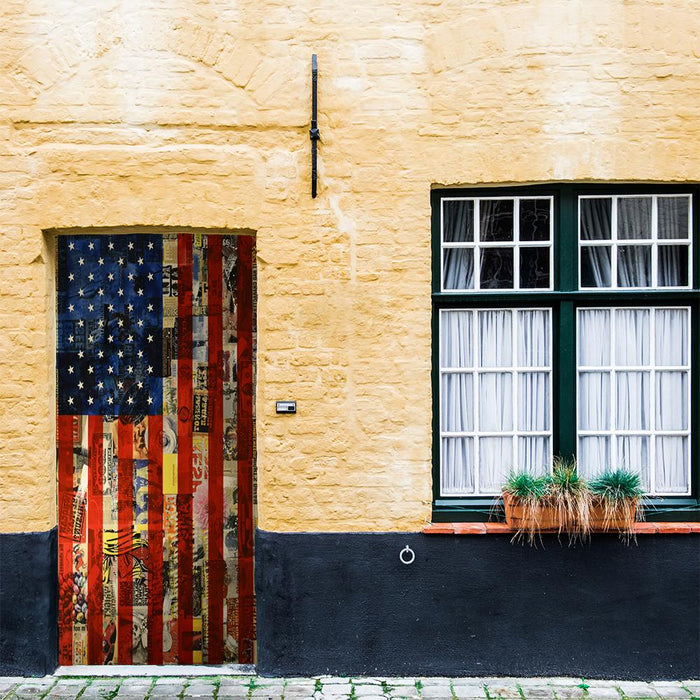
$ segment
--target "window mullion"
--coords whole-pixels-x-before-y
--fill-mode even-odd
[[[559,453],[566,457],[577,454],[576,436],[577,424],[576,351],[577,347],[575,309],[573,302],[565,301],[560,304],[559,327],[558,360],[559,386],[558,391],[559,435]]]

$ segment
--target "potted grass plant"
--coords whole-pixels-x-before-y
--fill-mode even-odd
[[[631,534],[634,523],[643,517],[642,499],[644,492],[638,474],[621,469],[605,471],[590,482],[590,489],[593,500],[593,504],[591,516],[591,526],[595,529]]]
[[[555,458],[551,474],[535,475],[523,471],[510,473],[502,488],[502,495],[506,524],[515,532],[514,539],[524,539],[532,544],[543,533],[555,532],[568,534],[570,544],[577,540],[587,540],[592,531],[616,531],[623,535],[631,535],[634,522],[641,516],[641,498],[643,493],[638,475],[624,470],[606,471],[589,483],[578,472],[575,461]]]

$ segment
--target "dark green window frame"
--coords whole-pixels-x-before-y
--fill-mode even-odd
[[[498,501],[490,497],[446,497],[440,495],[439,309],[462,308],[551,308],[553,323],[553,436],[553,454],[567,456],[576,454],[576,308],[584,307],[685,305],[691,308],[691,391],[690,440],[691,496],[649,498],[645,517],[651,521],[700,521],[700,189],[697,184],[593,185],[538,185],[459,189],[436,189],[431,192],[432,222],[432,379],[433,405],[433,522],[485,521],[500,513]],[[692,280],[690,289],[621,290],[595,291],[578,289],[578,197],[582,195],[677,194],[691,194],[692,202]],[[528,196],[552,196],[554,203],[554,291],[442,292],[440,205],[442,197]]]

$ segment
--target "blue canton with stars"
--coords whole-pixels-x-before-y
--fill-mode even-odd
[[[162,236],[137,234],[105,236],[88,235],[62,236],[58,238],[57,300],[58,307],[57,374],[59,414],[123,416],[156,415],[162,413]]]

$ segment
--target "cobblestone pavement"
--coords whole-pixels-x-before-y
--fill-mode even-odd
[[[31,698],[61,699],[78,698],[82,700],[101,699],[154,700],[158,698],[212,698],[216,700],[342,700],[450,700],[477,699],[494,700],[498,698],[523,700],[536,699],[568,700],[575,698],[633,700],[644,698],[700,698],[700,681],[662,682],[600,681],[560,678],[363,678],[326,677],[273,679],[249,676],[144,677],[138,676],[99,678],[49,676],[38,679],[0,677],[0,696],[3,700]]]

